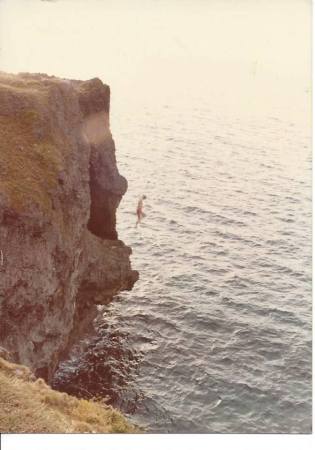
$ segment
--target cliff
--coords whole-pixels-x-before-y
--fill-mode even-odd
[[[131,289],[139,274],[131,269],[129,257],[131,250],[118,239],[116,229],[116,210],[128,184],[116,167],[115,146],[109,128],[110,90],[98,79],[87,81],[64,80],[40,74],[26,74],[12,75],[0,73],[0,344],[11,352],[15,361],[31,368],[37,376],[50,380],[62,354],[67,350],[84,325],[91,320],[96,304],[108,303],[118,291]]]

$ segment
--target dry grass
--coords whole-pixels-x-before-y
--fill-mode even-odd
[[[9,433],[133,433],[140,431],[128,422],[119,412],[104,404],[80,399],[53,390],[41,379],[34,381],[30,371],[26,367],[9,363],[0,357],[0,432]]]

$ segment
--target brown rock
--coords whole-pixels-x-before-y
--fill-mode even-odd
[[[115,146],[109,128],[109,111],[110,95],[109,88],[98,79],[87,81],[63,80],[41,74],[28,74],[12,75],[0,73],[0,343],[12,353],[15,361],[29,366],[39,375],[49,379],[56,367],[60,356],[74,339],[86,317],[91,317],[92,305],[106,303],[121,290],[130,289],[138,278],[138,272],[131,270],[129,257],[131,250],[118,239],[116,229],[116,210],[128,184],[116,167]]]

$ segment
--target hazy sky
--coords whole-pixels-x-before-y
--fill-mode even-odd
[[[131,102],[136,95],[147,101],[149,95],[155,101],[177,99],[187,96],[208,97],[227,110],[256,111],[281,107],[292,112],[301,111],[311,100],[306,91],[310,88],[310,60],[311,0],[162,0],[60,0],[53,2],[34,0],[1,0],[0,5],[1,44],[0,63],[1,70],[14,72],[23,71],[45,72],[65,77],[82,78],[100,77],[115,90],[129,94]]]

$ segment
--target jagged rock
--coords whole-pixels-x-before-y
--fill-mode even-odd
[[[131,270],[129,256],[132,250],[118,239],[116,229],[116,209],[127,188],[127,182],[119,173],[116,165],[115,146],[109,128],[110,89],[98,79],[88,81],[64,80],[41,74],[26,74],[12,75],[0,73],[0,343],[12,353],[14,361],[27,365],[40,376],[50,379],[61,355],[74,339],[86,317],[90,317],[93,305],[107,303],[121,290],[130,289],[138,278],[138,272]]]

